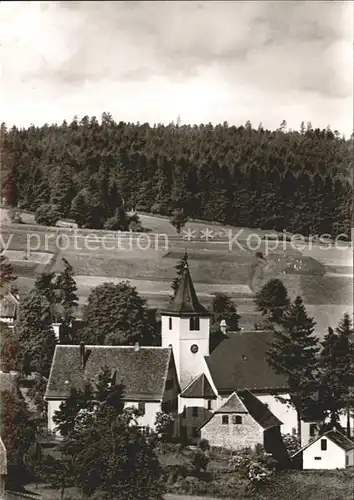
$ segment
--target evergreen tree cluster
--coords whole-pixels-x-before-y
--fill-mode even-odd
[[[339,418],[341,413],[345,412],[347,416],[347,434],[350,438],[350,424],[349,417],[354,407],[354,353],[353,324],[350,315],[346,312],[334,331],[331,327],[321,343],[314,333],[316,323],[307,313],[305,306],[300,295],[291,303],[286,289],[280,280],[274,279],[266,283],[255,298],[256,307],[265,318],[266,326],[274,331],[273,339],[267,354],[268,362],[275,372],[284,376],[288,384],[291,404],[295,407],[298,417],[298,432],[300,436],[300,420],[305,417],[324,422],[329,421],[330,428],[339,427]]]
[[[124,227],[124,210],[134,208],[167,216],[176,211],[190,217],[242,226],[270,229],[284,229],[305,234],[349,234],[352,209],[351,198],[350,170],[352,165],[352,143],[330,129],[322,130],[302,123],[299,131],[288,131],[285,123],[275,131],[266,130],[260,125],[256,130],[248,121],[244,126],[212,125],[156,125],[115,122],[109,113],[103,113],[101,122],[94,117],[74,118],[72,122],[24,129],[1,127],[1,150],[3,166],[2,191],[8,205],[21,207],[35,211],[43,205],[54,205],[49,212],[55,219],[58,215],[74,218],[80,226],[99,228],[105,225]],[[48,210],[39,209],[39,217],[43,218]]]

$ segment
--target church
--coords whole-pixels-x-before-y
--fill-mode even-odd
[[[115,382],[124,384],[124,399],[126,407],[135,407],[140,409],[139,425],[146,430],[154,428],[157,414],[162,411],[174,417],[174,436],[190,442],[196,442],[207,432],[209,442],[239,442],[249,439],[256,423],[258,432],[270,434],[270,429],[264,427],[264,423],[275,422],[282,434],[297,434],[297,415],[293,407],[286,403],[289,398],[286,379],[282,375],[276,374],[267,362],[267,352],[273,336],[271,331],[249,331],[227,332],[216,347],[211,351],[210,339],[211,313],[199,302],[188,265],[186,264],[174,297],[167,308],[161,311],[161,347],[132,346],[81,345],[64,345],[59,342],[60,323],[53,316],[53,326],[58,342],[56,346],[45,395],[48,406],[48,430],[55,432],[54,413],[69,395],[71,387],[82,388],[87,380],[94,382],[103,367],[109,367]],[[10,292],[0,300],[0,320],[12,328],[18,316],[19,298]],[[320,422],[308,420],[301,423],[301,441],[303,446],[316,436]],[[230,399],[237,401],[231,412]],[[341,419],[342,427],[346,426],[344,414]],[[242,439],[237,439],[237,433],[243,433]],[[247,400],[252,404],[243,404]],[[229,413],[225,415],[225,407]]]
[[[135,406],[143,413],[138,422],[141,427],[153,429],[157,413],[162,410],[173,415],[175,423],[175,435],[192,442],[200,438],[200,429],[207,420],[223,406],[234,392],[248,390],[262,405],[264,415],[268,412],[279,421],[282,433],[296,433],[296,414],[294,410],[281,402],[276,397],[288,398],[285,379],[270,368],[265,359],[272,333],[267,331],[232,332],[210,353],[210,331],[211,313],[199,302],[187,263],[174,297],[167,309],[161,311],[161,347],[124,346],[57,345],[55,352],[45,395],[48,406],[48,429],[54,431],[53,415],[70,392],[70,387],[82,387],[85,380],[94,380],[103,366],[110,368],[116,382],[125,385],[124,399],[126,406]]]

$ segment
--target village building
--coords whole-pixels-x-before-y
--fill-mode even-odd
[[[177,397],[180,390],[172,349],[160,347],[142,347],[137,344],[133,346],[87,346],[82,343],[78,345],[57,345],[55,351],[49,378],[45,394],[45,399],[48,404],[48,429],[55,433],[56,425],[53,420],[54,413],[59,409],[60,405],[69,396],[71,387],[83,389],[85,382],[96,383],[101,369],[108,368],[112,374],[112,382],[124,385],[123,398],[125,406],[138,408],[142,414],[138,421],[139,426],[147,430],[154,428],[157,413],[161,411],[177,415],[178,404]]]
[[[161,311],[161,347],[130,347],[57,345],[45,397],[48,402],[48,425],[50,430],[54,430],[53,416],[60,404],[67,397],[72,386],[81,387],[86,377],[93,380],[106,363],[117,375],[117,382],[123,381],[126,386],[125,404],[145,406],[145,415],[140,425],[153,427],[156,412],[161,408],[176,415],[175,434],[187,440],[196,442],[200,437],[200,427],[223,406],[233,393],[248,390],[279,420],[282,434],[297,434],[297,414],[293,406],[285,403],[290,401],[286,378],[274,372],[267,362],[267,354],[274,334],[270,331],[251,331],[229,332],[214,349],[210,348],[210,325],[211,315],[199,302],[187,264],[178,284],[175,296],[166,309]],[[310,422],[304,422],[303,426],[307,426],[310,433]],[[170,369],[165,372],[161,367],[168,365]],[[160,367],[161,372],[155,370],[155,365]],[[86,354],[80,354],[82,347]],[[166,377],[170,372],[168,384]]]
[[[335,469],[341,469],[354,466],[354,442],[337,430],[330,430],[312,440],[291,457],[292,462],[294,467],[304,470]]]
[[[257,445],[262,445],[267,453],[271,453],[276,456],[281,460],[287,459],[287,452],[283,442],[280,430],[282,423],[269,409],[266,404],[263,403],[247,389],[242,391],[233,392],[222,406],[218,408],[200,428],[201,438],[208,440],[211,446],[240,450],[246,448],[255,449]]]
[[[16,322],[19,317],[19,313],[20,301],[18,294],[12,293],[10,289],[6,294],[1,297],[0,302],[0,322],[5,323],[9,328],[13,328]]]

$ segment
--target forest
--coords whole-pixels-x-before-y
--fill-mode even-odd
[[[288,130],[285,120],[275,131],[264,129],[261,124],[255,129],[249,121],[242,126],[202,124],[198,125],[160,124],[154,125],[135,123],[115,122],[109,113],[103,113],[100,121],[95,117],[76,118],[70,123],[7,129],[6,124],[1,124],[2,194],[5,205],[33,211],[48,212],[48,204],[60,217],[74,219],[80,227],[103,228],[108,219],[131,210],[167,215],[176,209],[182,210],[187,217],[237,226],[291,231],[305,235],[329,233],[333,236],[343,233],[350,234],[352,210],[352,184],[350,176],[353,153],[352,141],[341,137],[337,130],[315,128],[309,123],[302,123],[298,131]]]

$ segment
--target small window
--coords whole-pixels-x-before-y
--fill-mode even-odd
[[[315,457],[314,456],[314,460],[321,460],[321,457],[317,457],[319,456]]]
[[[172,330],[172,317],[169,317],[169,330]]]
[[[138,404],[138,408],[139,412],[143,415],[145,415],[145,402],[139,402]]]
[[[309,434],[310,432],[310,437],[314,437],[316,435],[317,431],[317,425],[312,423],[311,425],[310,423],[310,429]]]
[[[237,425],[242,424],[242,416],[238,415],[236,415],[232,417],[232,423]]]
[[[199,331],[200,329],[200,322],[199,317],[191,317],[190,320],[190,331]]]
[[[327,449],[327,440],[325,439],[321,439],[321,449],[322,451],[326,451]]]
[[[349,464],[349,457],[350,456],[346,455],[346,460],[345,458],[346,466],[346,468]]]
[[[193,407],[192,410],[192,416],[194,417],[198,417],[198,407]]]
[[[229,424],[229,416],[227,415],[223,415],[222,418],[222,424],[227,425]]]
[[[212,409],[212,402],[213,401],[209,400],[207,402],[207,409],[210,410]]]

